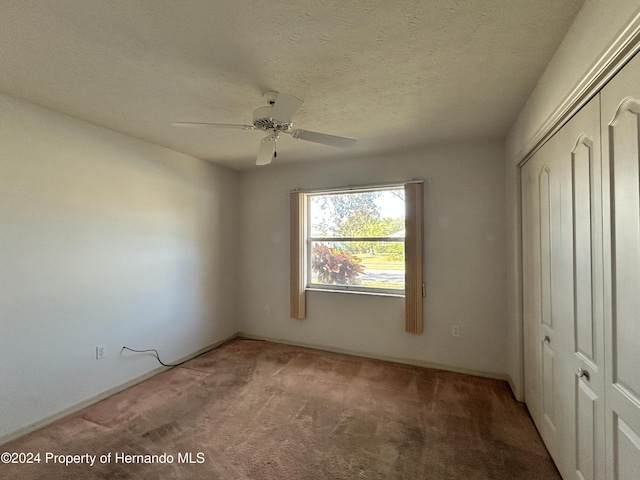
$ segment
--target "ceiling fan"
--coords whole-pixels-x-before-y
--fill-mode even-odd
[[[269,92],[264,95],[268,102],[268,106],[258,108],[253,113],[253,125],[194,122],[174,122],[173,126],[206,126],[218,128],[228,128],[248,130],[261,130],[269,133],[261,142],[258,152],[256,165],[269,165],[277,155],[276,144],[281,134],[290,134],[293,138],[336,147],[347,148],[355,146],[356,140],[348,138],[293,128],[292,117],[302,105],[303,101],[290,94],[274,92]]]

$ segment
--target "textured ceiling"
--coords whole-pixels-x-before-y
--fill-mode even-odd
[[[291,1],[275,0],[4,0],[0,1],[0,91],[136,137],[236,169],[252,168],[263,132],[204,128],[178,128],[171,125],[175,120],[251,124],[253,109],[265,105],[263,93],[274,90],[290,93],[306,101],[293,119],[295,127],[358,139],[358,145],[349,155],[390,152],[463,139],[503,139],[581,6],[584,0],[361,0],[357,1],[323,0]],[[278,164],[344,156],[343,150],[284,137],[279,143]]]

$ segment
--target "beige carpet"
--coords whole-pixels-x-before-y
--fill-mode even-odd
[[[561,479],[558,474],[524,406],[515,401],[504,382],[264,342],[236,340],[22,438],[0,447],[0,451],[40,453],[40,464],[23,465],[0,464],[0,477],[15,479],[315,479],[459,479],[470,480]],[[83,462],[66,465],[55,462]],[[78,455],[66,458],[51,455]]]

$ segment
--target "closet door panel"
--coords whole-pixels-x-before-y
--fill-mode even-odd
[[[537,191],[539,190],[537,168],[533,159],[521,168],[522,202],[523,271],[523,309],[525,401],[533,420],[538,426],[541,415],[541,398],[540,391],[541,363],[540,352],[538,348],[538,318],[540,318],[539,243],[539,227],[538,216],[539,205]]]
[[[595,292],[593,252],[594,236],[593,227],[596,221],[593,217],[596,200],[594,180],[595,170],[600,164],[594,160],[596,153],[593,149],[593,141],[585,135],[581,135],[572,153],[571,170],[572,195],[573,239],[573,279],[575,346],[576,353],[588,361],[595,362],[595,336],[598,322],[594,310],[594,304],[597,299],[597,292]]]
[[[563,460],[563,448],[567,429],[564,425],[567,415],[563,399],[566,390],[571,388],[571,379],[562,368],[563,363],[561,350],[569,337],[567,333],[561,333],[567,320],[562,313],[563,294],[558,294],[562,280],[562,240],[560,204],[561,200],[561,163],[558,156],[557,143],[553,138],[539,150],[522,169],[523,241],[523,298],[525,325],[525,400],[543,440],[556,464],[560,465]]]
[[[561,393],[561,380],[558,369],[559,364],[556,353],[557,343],[554,319],[556,315],[554,291],[558,282],[557,277],[557,254],[559,250],[560,227],[558,211],[559,195],[558,185],[559,175],[559,169],[551,150],[543,151],[540,159],[542,163],[538,176],[538,192],[539,214],[538,218],[540,239],[539,244],[540,294],[540,315],[538,329],[539,346],[541,353],[542,365],[541,388],[542,400],[542,419],[541,432],[550,444],[556,443],[558,434],[557,420],[559,416],[558,405],[558,397]]]
[[[576,389],[576,409],[575,413],[576,423],[576,444],[575,461],[574,466],[577,477],[582,480],[596,480],[603,477],[596,477],[596,464],[602,460],[598,447],[597,416],[599,412],[598,403],[601,399],[596,395],[594,391],[582,382],[578,382]],[[603,468],[599,464],[598,469]]]
[[[561,391],[561,381],[559,377],[554,326],[553,290],[555,266],[555,255],[558,250],[558,241],[560,237],[559,210],[555,207],[559,201],[558,181],[559,173],[550,145],[546,144],[521,170],[523,190],[523,224],[524,240],[523,251],[524,293],[523,297],[525,324],[525,393],[527,405],[545,443],[554,459],[558,454],[561,442],[558,436],[557,419],[561,417],[558,410],[558,396]]]
[[[613,284],[612,347],[613,361],[612,379],[614,386],[640,404],[640,351],[637,346],[640,335],[640,251],[640,179],[638,139],[640,104],[628,100],[610,126],[610,144],[612,148],[611,173],[613,179],[612,188],[612,207],[614,214],[612,221],[612,260],[614,271]]]
[[[606,391],[607,479],[637,479],[640,468],[640,132],[640,59],[635,57],[602,91],[602,133],[604,164],[603,174],[604,178],[605,198],[603,213],[606,227],[605,255],[609,277],[606,283],[606,344],[607,360]]]
[[[563,344],[562,367],[569,389],[563,393],[564,409],[568,414],[563,426],[565,430],[564,459],[565,465],[560,469],[566,479],[586,480],[603,478],[605,469],[604,456],[604,338],[602,228],[602,209],[600,133],[600,111],[599,98],[595,97],[576,114],[557,134],[562,172],[561,190],[562,244],[562,282],[556,293],[564,299],[559,303],[564,321],[562,333],[568,340]]]

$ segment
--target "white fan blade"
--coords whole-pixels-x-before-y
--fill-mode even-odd
[[[298,129],[295,129],[290,132],[293,137],[297,139],[309,141],[326,145],[344,148],[350,148],[355,146],[357,142],[356,140],[348,138],[330,135],[316,132]]]
[[[257,156],[256,165],[267,165],[271,163],[274,157],[275,149],[275,141],[274,135],[269,135],[262,140],[259,149]]]
[[[298,111],[298,110],[304,102],[301,100],[291,95],[284,93],[278,93],[277,97],[271,111],[271,115],[273,119],[283,123],[291,122],[292,115]]]
[[[234,129],[253,130],[256,128],[252,125],[230,124],[213,123],[199,122],[175,122],[171,125],[178,127],[204,127],[225,128]]]

